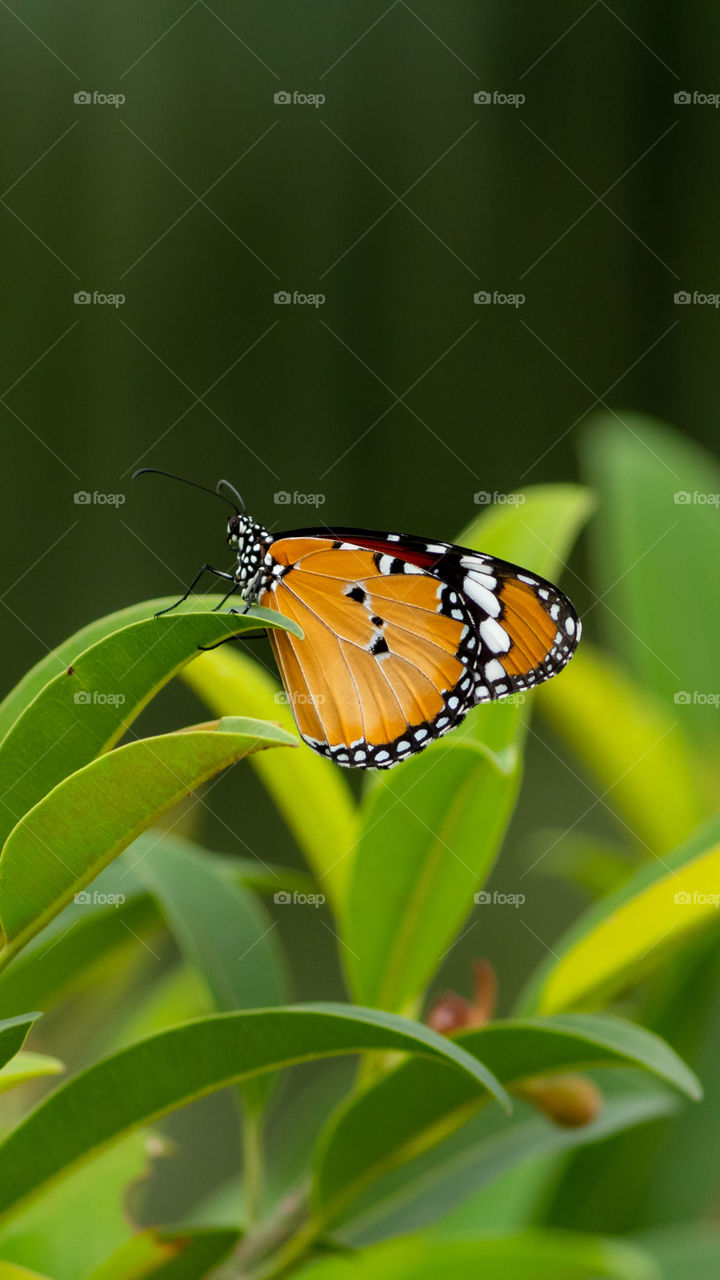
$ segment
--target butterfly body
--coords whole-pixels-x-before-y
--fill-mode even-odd
[[[243,512],[228,521],[228,542],[238,554],[232,587],[246,603],[273,609],[299,623],[304,639],[272,629],[270,639],[301,736],[315,750],[345,767],[390,768],[457,726],[473,706],[532,687],[562,670],[580,639],[580,622],[571,603],[556,586],[507,562],[453,544],[406,535],[349,528],[309,528],[273,535]]]

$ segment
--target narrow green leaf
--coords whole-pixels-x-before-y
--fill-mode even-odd
[[[16,1016],[0,1020],[0,1070],[20,1051],[34,1022],[42,1015],[36,1012]]]
[[[506,1236],[492,1235],[438,1241],[427,1235],[417,1235],[395,1240],[373,1247],[351,1257],[343,1256],[311,1263],[296,1273],[298,1280],[478,1280],[479,1275],[484,1280],[585,1280],[606,1277],[616,1280],[659,1280],[658,1272],[648,1257],[640,1248],[617,1241],[559,1231],[532,1229]]]
[[[280,1005],[289,999],[289,983],[285,960],[272,922],[256,898],[239,884],[226,863],[172,835],[158,837],[144,836],[134,845],[136,873],[154,894],[187,964],[193,967],[207,987],[213,1007],[220,1012]],[[272,1080],[267,1076],[244,1085],[245,1100],[255,1108],[266,1099]]]
[[[505,1105],[506,1092],[481,1062],[457,1045],[420,1024],[377,1011],[346,1005],[325,1004],[217,1015],[165,1030],[89,1067],[50,1095],[0,1142],[0,1215],[8,1212],[61,1173],[129,1131],[203,1095],[262,1073],[310,1059],[375,1050],[417,1052],[449,1061],[472,1076],[478,1089],[487,1089]]]
[[[326,892],[338,907],[344,894],[357,827],[356,807],[344,771],[319,755],[298,739],[298,750],[281,762],[269,755],[255,757],[251,763],[293,834],[301,850]],[[183,672],[183,680],[215,714],[244,714],[276,720],[290,731],[297,732],[281,683],[248,654],[234,651],[225,646],[211,653],[204,654]]]
[[[204,980],[217,1011],[270,1007],[285,1002],[290,994],[285,960],[274,933],[274,926],[256,899],[239,885],[228,862],[202,850],[190,842],[170,834],[147,834],[134,843],[133,862],[135,873],[155,896],[187,964],[193,966]]]
[[[321,1217],[330,1221],[371,1181],[430,1148],[465,1121],[483,1102],[459,1073],[446,1071],[440,1063],[411,1059],[389,1072],[363,1093],[348,1100],[330,1121],[317,1146],[314,1200]],[[569,1015],[563,1018],[504,1021],[458,1035],[454,1041],[480,1057],[509,1090],[526,1077],[612,1065],[641,1067],[695,1099],[701,1095],[697,1078],[665,1042],[647,1030],[617,1018]]]
[[[90,1166],[65,1172],[56,1183],[30,1205],[25,1205],[11,1221],[4,1222],[0,1228],[0,1256],[10,1262],[26,1265],[57,1280],[77,1280],[103,1261],[111,1252],[122,1247],[134,1232],[128,1217],[127,1190],[149,1174],[148,1134],[137,1131],[104,1153]]]
[[[350,887],[344,929],[347,950],[344,956],[354,997],[363,1003],[400,1011],[424,987],[466,916],[478,884],[489,871],[510,814],[519,779],[517,753],[509,747],[504,758],[497,759],[468,742],[453,746],[437,745],[430,768],[424,756],[406,762],[388,784],[381,782],[370,790],[362,810],[362,825]]]
[[[588,910],[561,941],[554,943],[554,954],[539,969],[522,1001],[522,1008],[553,1014],[568,1009],[591,1006],[619,992],[656,964],[671,950],[694,933],[720,925],[720,819],[713,819],[680,849],[641,868],[613,894]]]
[[[49,924],[40,937],[32,941],[0,974],[0,1005],[10,1013],[18,1013],[24,1008],[41,1007],[47,1010],[65,995],[88,989],[99,981],[99,974],[105,964],[124,965],[128,950],[151,938],[163,928],[162,918],[149,895],[131,891],[127,880],[121,888],[126,901],[108,904],[93,898],[96,893],[104,896],[115,893],[100,876],[87,903],[71,903]]]
[[[657,694],[662,706],[677,718],[689,737],[699,734],[705,743],[718,748],[718,687],[715,645],[698,639],[716,637],[720,631],[720,593],[711,588],[720,558],[720,524],[717,507],[720,490],[720,468],[715,458],[682,434],[640,415],[625,414],[622,423],[607,415],[598,418],[584,440],[584,457],[589,478],[600,497],[599,514],[591,529],[591,545],[595,567],[594,582],[603,602],[601,608],[616,653],[623,657],[636,681]],[[671,606],[673,619],[682,619],[681,625],[669,625],[668,610]]]
[[[29,1081],[48,1076],[60,1074],[64,1071],[64,1065],[56,1058],[40,1054],[21,1051],[0,1069],[0,1094]]]
[[[537,698],[542,712],[600,784],[605,802],[617,810],[625,826],[652,853],[664,853],[686,839],[713,809],[710,788],[703,785],[704,765],[683,731],[676,706],[661,706],[653,697],[635,684],[612,660],[585,643],[561,679],[539,689]],[[658,794],[663,795],[663,805],[658,805]]]
[[[5,844],[0,862],[0,917],[3,929],[4,948],[0,960],[5,963],[139,834],[182,797],[249,752],[271,746],[292,745],[292,737],[279,727],[250,720],[230,719],[213,726],[131,742],[99,758],[64,780],[18,823]]]
[[[628,1129],[667,1116],[677,1109],[677,1099],[665,1088],[646,1075],[614,1069],[596,1073],[595,1082],[603,1091],[603,1107],[598,1117],[588,1125],[572,1129],[554,1125],[523,1102],[518,1102],[511,1118],[497,1116],[490,1108],[484,1108],[448,1137],[404,1165],[377,1178],[354,1200],[332,1232],[335,1242],[354,1248],[413,1230],[426,1230],[429,1224],[440,1223],[452,1211],[499,1178],[533,1160],[562,1155],[603,1141]]]
[[[208,612],[208,601],[201,613],[187,601],[182,611],[158,619],[152,616],[153,610],[163,605],[163,600],[144,603],[145,618],[114,630],[83,651],[74,645],[71,660],[61,673],[42,685],[18,716],[0,744],[0,793],[4,797],[0,813],[0,848],[15,823],[58,783],[112,747],[150,699],[187,663],[198,656],[198,646],[212,644],[224,638],[257,629],[259,619],[263,626],[286,625],[279,615],[257,610],[246,615]],[[35,673],[22,690],[23,697],[33,690],[38,677]],[[17,713],[22,701],[18,695],[11,705]],[[48,660],[44,660],[43,677],[49,673]],[[286,623],[288,628],[297,632],[295,624]]]
[[[86,1276],[85,1280],[155,1280],[201,1280],[226,1258],[238,1241],[239,1231],[230,1229],[172,1230],[149,1228],[134,1235],[110,1257]]]

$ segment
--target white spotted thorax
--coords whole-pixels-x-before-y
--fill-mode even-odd
[[[275,575],[273,569],[275,562],[268,553],[268,549],[273,540],[272,535],[248,514],[237,514],[228,520],[227,537],[228,544],[235,549],[237,556],[237,565],[233,576],[239,585],[240,595],[245,602],[250,603],[254,602],[262,591],[272,587]]]

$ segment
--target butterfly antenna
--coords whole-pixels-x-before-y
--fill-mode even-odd
[[[220,485],[225,485],[235,494],[234,488],[226,481],[220,481],[215,490],[184,477],[155,468],[140,468],[133,473],[132,480],[143,474],[157,474],[178,481],[222,499],[235,510],[236,514],[241,515],[241,509],[232,501],[220,492]],[[246,510],[245,506],[238,494],[234,495],[242,502],[242,511]]]
[[[234,499],[239,503],[243,513],[246,513],[246,505],[242,497],[234,486],[229,481],[222,479],[217,482],[216,491],[220,497],[221,495],[220,490],[224,487],[228,489],[233,496]]]

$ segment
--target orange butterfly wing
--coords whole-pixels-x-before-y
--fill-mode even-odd
[[[470,656],[462,645],[469,632],[468,619],[449,617],[442,609],[443,583],[424,571],[386,576],[379,572],[374,552],[318,539],[288,538],[272,544],[272,555],[285,571],[272,590],[263,593],[258,602],[296,621],[305,633],[302,641],[286,632],[271,631],[270,638],[301,735],[316,749],[324,750],[341,764],[393,763],[438,735],[432,728],[447,713],[447,729],[457,722],[448,703],[465,675]]]
[[[344,765],[389,768],[457,725],[472,706],[542,682],[559,671],[572,656],[581,632],[578,618],[565,595],[549,583],[503,561],[448,544],[345,530],[338,532],[354,541],[339,541],[319,532],[282,536],[271,543],[272,585],[261,592],[258,603],[296,621],[304,632],[302,641],[286,632],[271,631],[270,638],[301,736],[315,749]]]

